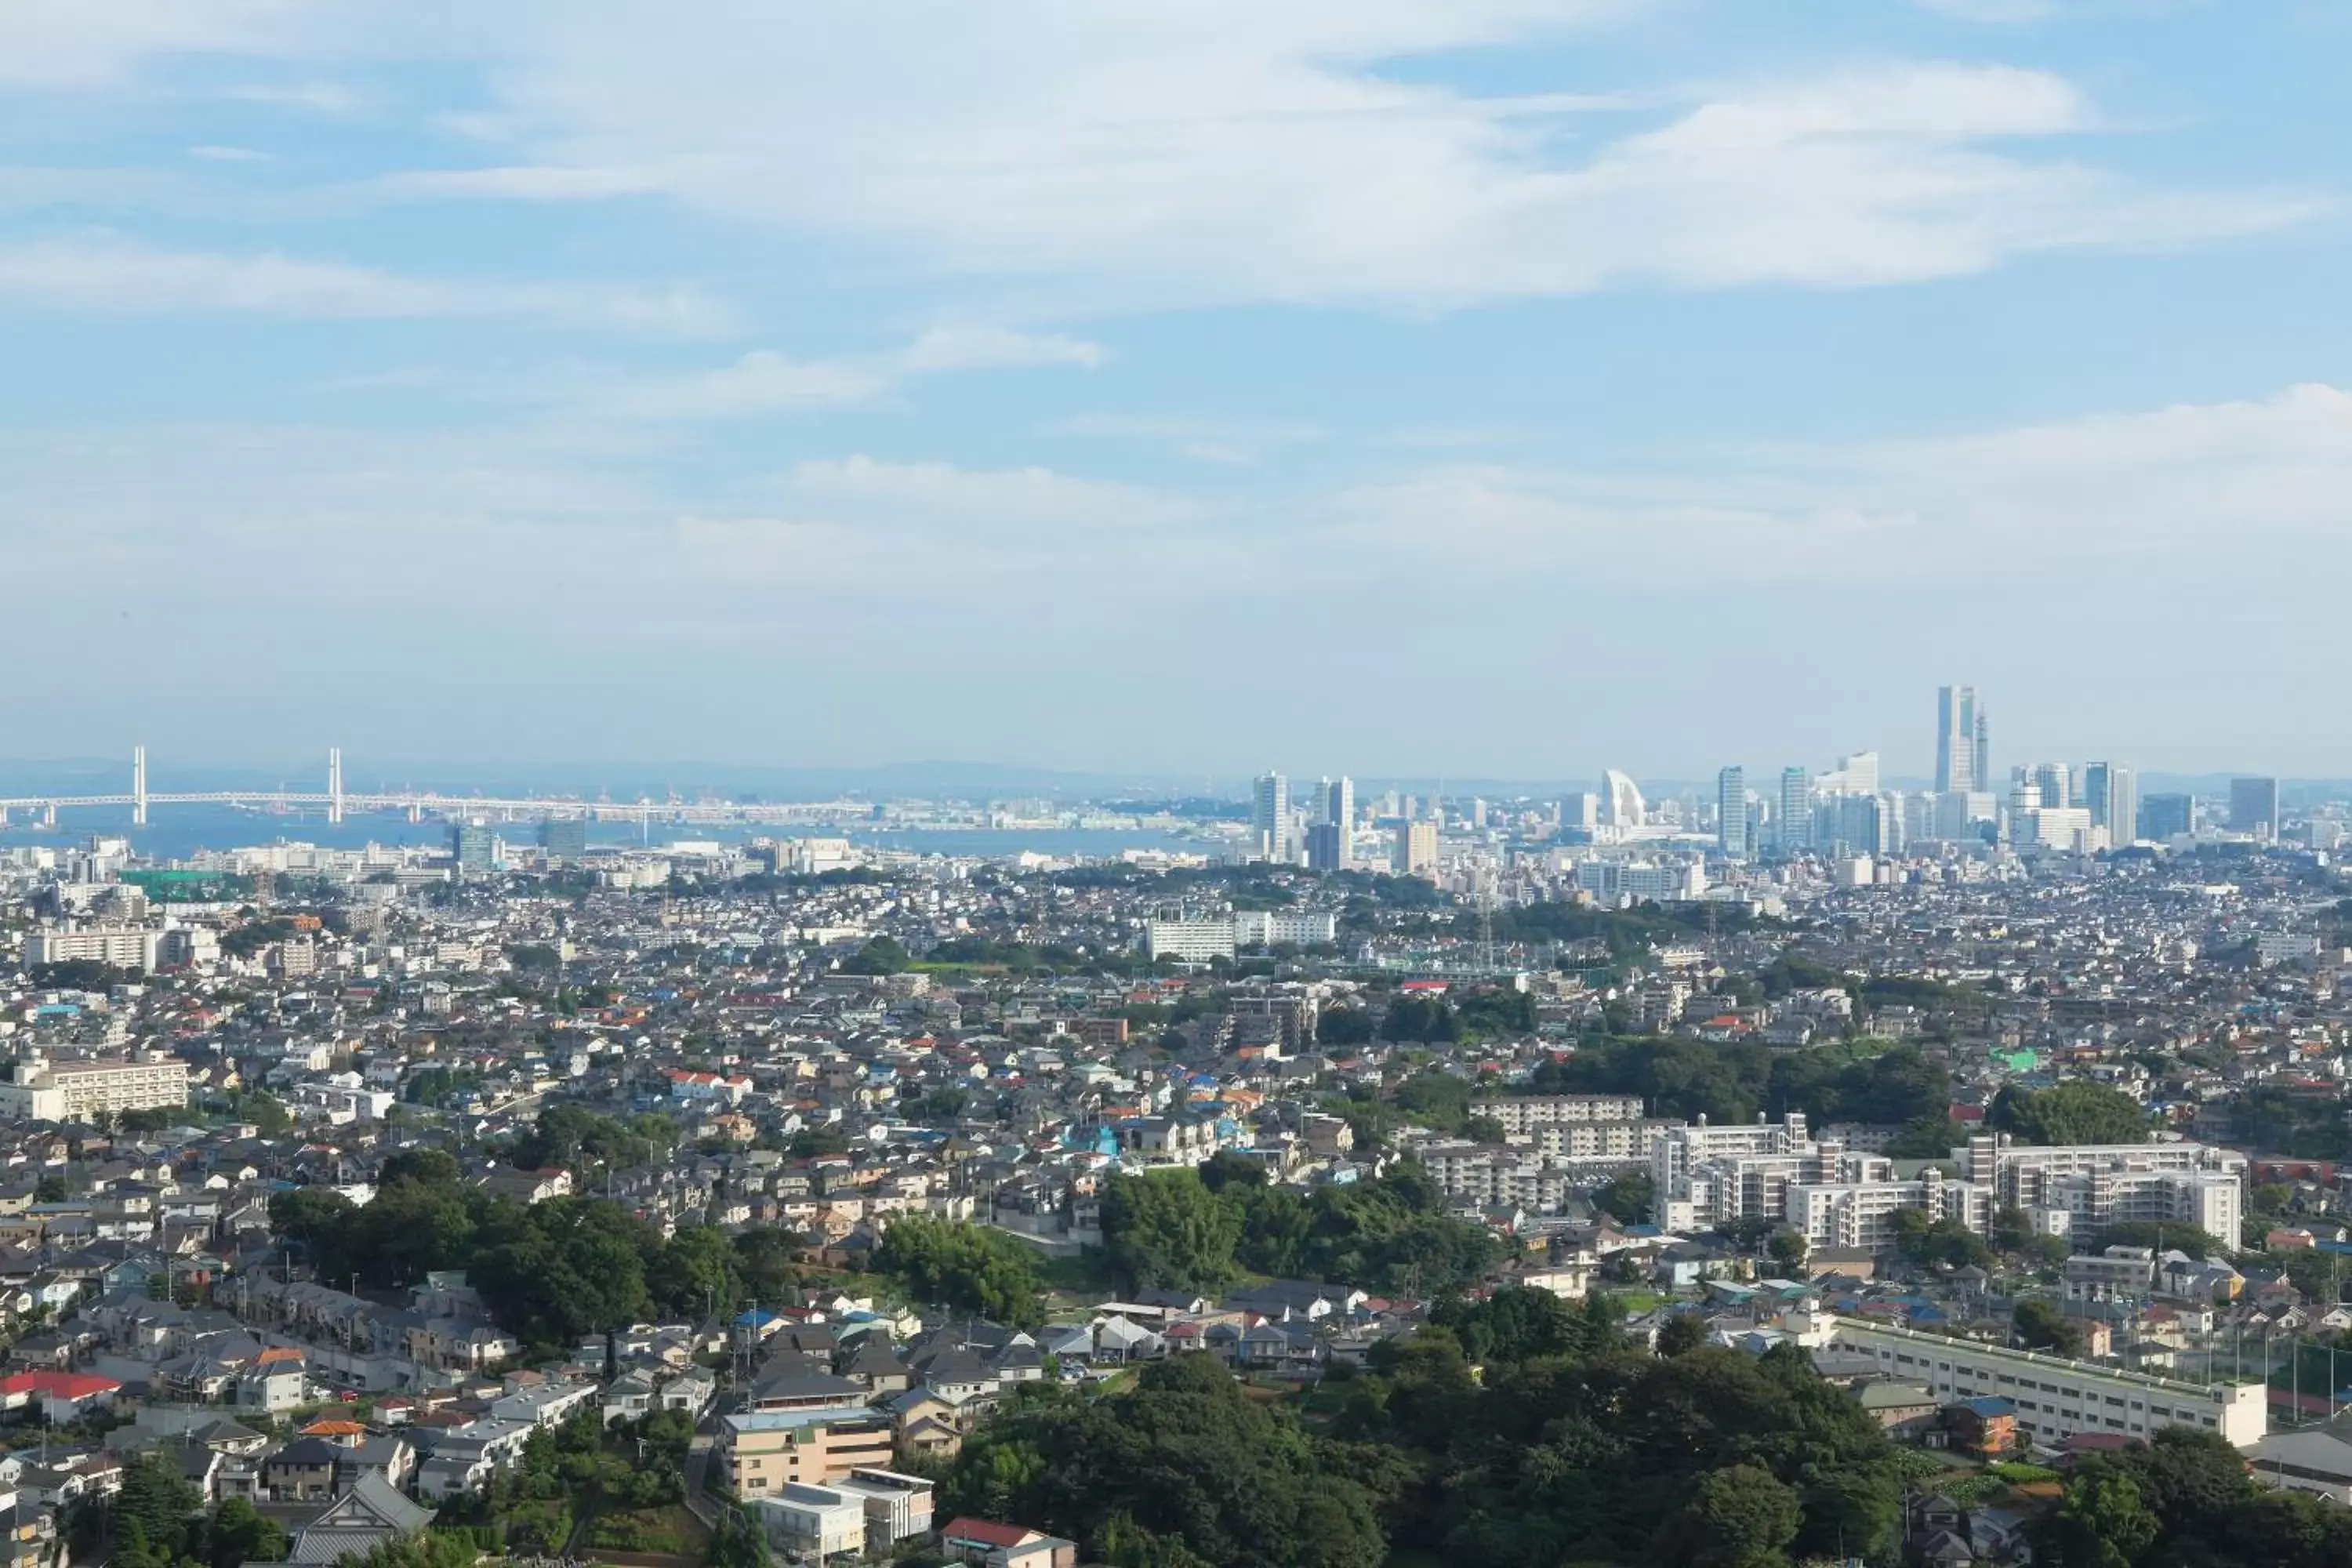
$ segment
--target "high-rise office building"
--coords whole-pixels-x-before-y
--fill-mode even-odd
[[[2192,832],[2194,827],[2194,805],[2192,796],[2185,794],[2158,794],[2147,795],[2140,804],[2138,827],[2139,837],[2159,844]]]
[[[2116,847],[2128,847],[2138,840],[2138,807],[2136,773],[2130,768],[2107,763],[2106,819],[2104,825],[2108,828],[2110,844]]]
[[[2111,790],[2112,765],[2105,762],[2092,762],[2085,764],[2081,773],[2082,786],[2079,804],[2090,811],[2094,826],[2108,826],[2108,811]]]
[[[587,845],[587,823],[583,817],[549,817],[539,823],[538,844],[549,859],[567,863],[576,862],[584,858]]]
[[[2230,792],[2230,825],[2232,831],[2252,834],[2267,841],[2276,839],[2281,826],[2278,781],[2273,777],[2243,777],[2231,779]]]
[[[489,873],[495,867],[495,835],[489,824],[478,821],[467,821],[452,825],[450,834],[452,853],[459,877]]]
[[[1738,765],[1722,768],[1718,774],[1717,795],[1718,817],[1718,847],[1727,858],[1744,858],[1749,853],[1748,814],[1744,769]]]
[[[1283,862],[1294,859],[1289,842],[1291,821],[1287,778],[1278,773],[1270,773],[1255,780],[1253,823],[1260,854],[1268,860]]]
[[[1776,813],[1778,847],[1783,854],[1792,854],[1811,845],[1812,786],[1810,772],[1801,766],[1784,768],[1781,774]]]
[[[1336,780],[1326,781],[1323,792],[1324,820],[1339,826],[1344,829],[1352,829],[1356,816],[1355,795],[1351,778],[1343,776]]]
[[[1880,757],[1876,752],[1872,751],[1841,756],[1838,770],[1824,782],[1824,787],[1833,794],[1874,795],[1879,793],[1881,781]]]
[[[1982,787],[1977,782],[1976,748],[1978,717],[1976,696],[1972,686],[1944,686],[1938,689],[1935,787],[1937,793],[1961,792]]]
[[[1320,817],[1308,830],[1307,848],[1309,867],[1325,870],[1345,870],[1353,866],[1352,836],[1356,814],[1352,780],[1344,776],[1336,780],[1323,779],[1317,789],[1316,805]],[[1318,828],[1331,828],[1331,833],[1318,835]]]
[[[2063,809],[2073,805],[2071,769],[2063,763],[2045,763],[2034,766],[2027,776],[2041,806],[2053,809]]]

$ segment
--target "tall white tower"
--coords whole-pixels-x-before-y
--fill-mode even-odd
[[[341,824],[344,818],[344,790],[341,752],[339,747],[330,749],[328,788],[329,798],[328,819],[331,824]]]
[[[149,820],[149,794],[146,751],[143,745],[134,747],[132,792],[133,795],[133,823],[137,826],[146,826]]]

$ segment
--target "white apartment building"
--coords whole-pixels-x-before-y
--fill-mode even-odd
[[[1146,922],[1145,942],[1146,956],[1154,961],[1165,958],[1199,963],[1221,957],[1232,960],[1236,952],[1234,925],[1230,919],[1199,920],[1178,918],[1153,918]]]
[[[187,1063],[169,1056],[151,1058],[114,1057],[49,1062],[35,1057],[12,1064],[9,1079],[0,1082],[0,1115],[49,1121],[91,1121],[98,1113],[186,1105],[189,1081]]]
[[[1240,949],[1257,944],[1294,943],[1304,947],[1336,942],[1337,916],[1329,912],[1240,911],[1232,914],[1203,918],[1156,916],[1146,922],[1145,943],[1148,958],[1172,958],[1187,962],[1204,962],[1218,957],[1234,958]]]
[[[1551,1125],[1638,1121],[1646,1110],[1640,1097],[1622,1095],[1504,1097],[1475,1101],[1471,1108],[1472,1116],[1491,1118],[1499,1122],[1509,1135],[1523,1135]]]
[[[2039,1231],[2061,1236],[2132,1221],[2175,1222],[2229,1238],[2239,1233],[2244,1155],[2189,1142],[2102,1146],[2019,1146],[1988,1134],[1952,1152],[1963,1176],[1954,1181],[1931,1171],[1898,1183],[1890,1161],[1849,1150],[1836,1139],[1808,1140],[1802,1116],[1791,1114],[1782,1124],[1669,1127],[1656,1138],[1650,1153],[1661,1223],[1668,1229],[1707,1228],[1745,1217],[1789,1225],[1818,1247],[1884,1250],[1894,1244],[1897,1212],[1916,1208],[1985,1235],[2000,1209],[2013,1205],[2026,1212]]]
[[[1976,1136],[1954,1153],[1969,1181],[1992,1188],[2000,1205],[2015,1205],[2032,1215],[2038,1229],[2061,1235],[2132,1221],[2178,1222],[2233,1242],[2241,1232],[2246,1157],[2239,1152],[2187,1141],[2140,1144],[2037,1146],[2011,1144],[2004,1135]]]
[[[1890,1379],[1927,1385],[1940,1402],[1987,1396],[2009,1399],[2016,1405],[2020,1433],[2040,1445],[2053,1446],[2080,1433],[2109,1434],[2145,1440],[2167,1426],[2184,1426],[2216,1431],[2233,1445],[2244,1448],[2261,1440],[2268,1429],[2267,1388],[2263,1382],[2208,1384],[2182,1382],[1848,1318],[1813,1319],[1827,1332],[1801,1334],[1807,1342],[1871,1355]]]
[[[1653,1121],[1557,1124],[1540,1127],[1533,1134],[1533,1146],[1538,1152],[1553,1160],[1622,1162],[1651,1162],[1656,1145],[1676,1123]]]
[[[1517,1152],[1465,1143],[1423,1145],[1419,1154],[1423,1166],[1450,1196],[1469,1198],[1484,1208],[1516,1206],[1544,1214],[1559,1213],[1570,1193],[1582,1184],[1568,1171],[1551,1163]]]
[[[1678,1182],[1697,1166],[1714,1161],[1744,1156],[1790,1154],[1807,1143],[1807,1125],[1802,1112],[1791,1112],[1778,1122],[1710,1124],[1704,1115],[1694,1124],[1674,1128],[1657,1145],[1654,1155],[1653,1176],[1661,1201],[1673,1197]]]
[[[1244,947],[1255,944],[1293,943],[1303,946],[1332,943],[1337,938],[1337,915],[1330,912],[1270,910],[1266,911],[1238,911],[1230,917],[1235,945]]]
[[[791,1552],[822,1563],[838,1553],[862,1553],[866,1544],[865,1499],[827,1486],[788,1481],[778,1493],[753,1500],[769,1540]]]
[[[160,929],[111,926],[79,927],[68,924],[43,928],[29,934],[26,939],[25,963],[29,967],[75,961],[93,962],[146,974],[158,967],[158,950],[163,934]]]
[[[1890,1251],[1897,1239],[1896,1214],[1905,1209],[1921,1210],[1933,1220],[1957,1220],[1977,1235],[1989,1231],[1996,1207],[1990,1190],[1969,1183],[1948,1180],[1931,1168],[1913,1181],[1895,1181],[1889,1173],[1856,1182],[1791,1183],[1781,1195],[1785,1223],[1804,1234],[1811,1247]],[[1848,1155],[1848,1163],[1870,1157]]]

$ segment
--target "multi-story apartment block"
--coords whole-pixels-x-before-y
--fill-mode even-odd
[[[171,1056],[150,1057],[106,1057],[51,1061],[34,1057],[10,1064],[8,1080],[0,1081],[0,1114],[40,1121],[80,1121],[92,1120],[98,1113],[184,1106],[188,1099],[189,1071],[186,1063]]]
[[[747,1500],[781,1492],[788,1483],[823,1484],[846,1477],[860,1468],[887,1468],[895,1452],[895,1426],[888,1414],[860,1404],[845,1403],[803,1408],[744,1412],[723,1417],[716,1443],[720,1479],[736,1499]]]
[[[2232,1241],[2240,1234],[2246,1156],[2237,1152],[2189,1141],[2138,1144],[2035,1146],[2011,1144],[2003,1135],[1977,1135],[1953,1152],[1969,1181],[1993,1188],[1999,1204],[2026,1210],[2040,1229],[2061,1235],[2132,1221],[2177,1222]]]
[[[160,929],[131,927],[82,927],[67,924],[36,930],[26,938],[25,963],[28,968],[75,961],[93,962],[145,974],[158,967],[158,951],[164,934]]]
[[[1634,1121],[1643,1117],[1645,1108],[1640,1097],[1624,1095],[1506,1097],[1475,1101],[1471,1109],[1472,1116],[1490,1118],[1500,1123],[1507,1134],[1523,1135],[1541,1128],[1562,1125]]]

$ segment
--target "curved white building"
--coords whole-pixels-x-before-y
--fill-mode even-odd
[[[1600,794],[1600,820],[1602,825],[1620,827],[1639,827],[1645,822],[1646,806],[1643,795],[1631,777],[1619,770],[1610,769],[1604,773]]]

